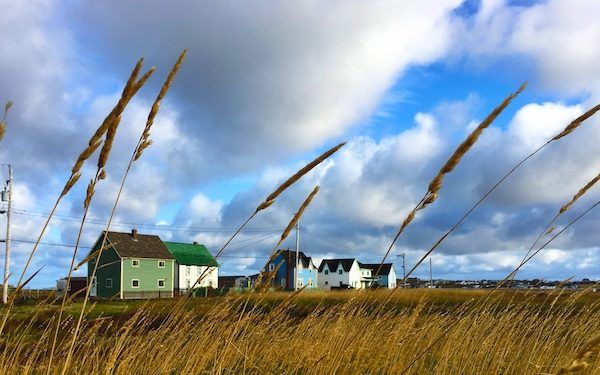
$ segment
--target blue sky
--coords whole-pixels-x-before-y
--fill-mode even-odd
[[[410,266],[504,171],[600,100],[600,82],[598,4],[587,1],[436,0],[431,2],[351,1],[256,2],[250,10],[228,2],[145,2],[143,8],[135,1],[90,2],[41,0],[28,2],[0,1],[7,19],[0,27],[0,101],[15,100],[6,135],[0,146],[0,159],[15,166],[15,240],[32,241],[67,177],[73,161],[99,123],[114,104],[134,62],[143,55],[146,66],[156,66],[156,73],[126,110],[108,168],[108,178],[98,188],[82,245],[91,246],[106,220],[119,181],[158,88],[181,49],[189,48],[188,58],[162,106],[152,136],[154,143],[132,171],[113,229],[127,231],[134,225],[143,233],[157,233],[165,240],[200,241],[214,251],[276,185],[318,154],[340,141],[349,141],[346,147],[284,194],[275,205],[257,217],[223,257],[221,274],[255,274],[303,198],[318,184],[322,189],[302,220],[302,249],[315,258],[354,257],[369,263],[380,260],[402,220],[424,192],[431,178],[468,132],[524,80],[530,82],[526,90],[503,113],[446,180],[437,202],[419,215],[395,247],[392,258],[404,251]],[[433,254],[435,278],[501,278],[511,270],[556,210],[599,171],[600,121],[594,117],[578,130],[531,161],[478,209],[464,225]],[[558,239],[521,272],[525,278],[600,278],[599,214],[593,212]],[[32,285],[49,286],[66,273],[72,249],[75,238],[85,187],[82,181],[61,205],[37,255],[32,270],[46,266]],[[600,196],[594,188],[558,223],[563,226]],[[12,268],[20,271],[32,244],[15,241]],[[293,237],[284,246],[295,246]]]

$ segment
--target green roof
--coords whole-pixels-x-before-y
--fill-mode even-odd
[[[205,246],[201,244],[192,244],[172,242],[164,242],[164,243],[169,251],[175,258],[177,262],[182,265],[211,266],[218,266],[218,264]]]

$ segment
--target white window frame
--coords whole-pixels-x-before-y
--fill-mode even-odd
[[[165,268],[166,262],[163,260],[158,260],[158,268]]]
[[[187,279],[186,280],[186,288],[189,289],[191,288],[191,280]]]
[[[272,263],[270,263],[269,266],[269,272],[270,272],[274,271],[275,267],[276,266]]]
[[[185,266],[186,268],[186,276],[190,276],[191,274],[191,266],[187,265]]]
[[[105,281],[105,287],[107,288],[111,288],[112,290],[113,286],[113,279],[111,278],[106,278]]]
[[[298,283],[298,287],[303,287],[303,279],[299,278],[297,281]]]
[[[157,279],[157,287],[160,288],[165,288],[166,284],[165,279]],[[160,284],[162,280],[163,285],[161,286]]]
[[[131,266],[134,267],[139,268],[140,264],[140,260],[138,259],[132,259],[131,262]]]
[[[131,279],[131,288],[139,288],[140,286],[140,280],[138,279]],[[135,284],[134,286],[134,281],[137,281],[137,287]]]
[[[309,287],[313,287],[313,282],[312,278],[309,278],[308,281],[308,285]]]

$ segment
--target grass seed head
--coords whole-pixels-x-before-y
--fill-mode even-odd
[[[283,232],[279,241],[275,248],[277,248],[287,237],[302,215],[304,211],[309,205],[319,190],[319,186],[316,186],[313,190],[308,196],[302,204],[288,225]]]
[[[302,168],[283,183],[264,200],[257,208],[255,212],[257,212],[266,208],[273,204],[276,198],[285,190],[296,182],[303,176],[332,155],[336,152],[346,144],[346,142],[343,142],[325,152]]]

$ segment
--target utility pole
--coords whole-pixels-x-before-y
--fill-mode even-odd
[[[295,275],[296,273],[295,281],[295,285],[294,290],[297,291],[298,289],[298,283],[300,270],[299,269],[299,258],[300,238],[300,230],[299,219],[296,225],[296,268]]]
[[[5,243],[6,247],[5,258],[4,273],[3,290],[3,294],[2,299],[4,304],[6,304],[8,300],[8,281],[10,269],[10,244],[11,240],[10,225],[12,205],[12,192],[13,174],[12,167],[9,163],[8,167],[9,173],[9,178],[7,182],[8,186],[8,199],[7,218],[6,241]]]
[[[403,283],[402,288],[404,288],[406,283],[406,267],[405,258],[405,254],[403,251],[403,253],[399,255],[402,259],[402,263],[403,277],[402,279]]]
[[[430,288],[433,288],[432,273],[432,259],[430,256],[429,261],[429,276],[430,280],[429,285]]]

